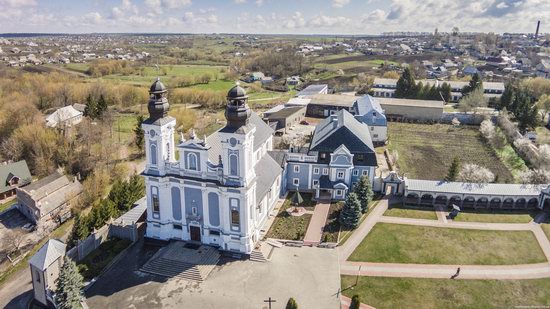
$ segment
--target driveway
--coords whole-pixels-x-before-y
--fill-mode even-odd
[[[300,248],[283,247],[275,249],[270,262],[262,263],[239,260],[226,260],[213,271],[204,283],[196,283],[178,279],[167,279],[142,273],[137,270],[156,250],[144,247],[139,242],[107,273],[86,293],[88,307],[93,308],[197,308],[205,309],[214,308],[248,308],[252,309],[267,308],[267,303],[263,302],[270,297],[277,302],[272,304],[273,309],[284,308],[289,297],[294,297],[301,308],[341,308],[338,294],[340,283],[337,250],[304,247]]]

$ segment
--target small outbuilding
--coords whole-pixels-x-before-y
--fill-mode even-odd
[[[56,281],[59,276],[66,250],[66,245],[61,241],[54,239],[50,239],[47,243],[42,246],[39,250],[29,261],[31,275],[33,288],[33,293],[34,299],[43,305],[49,308],[54,302],[53,295],[56,288]]]

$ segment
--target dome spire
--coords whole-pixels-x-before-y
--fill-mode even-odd
[[[225,116],[227,120],[227,127],[231,127],[236,128],[247,125],[251,114],[251,112],[247,104],[248,100],[248,97],[245,90],[237,82],[235,86],[230,89],[227,95],[227,100],[228,100],[225,112]]]
[[[164,85],[160,80],[160,77],[157,77],[156,81],[151,85],[149,92],[150,96],[148,106],[148,110],[150,115],[150,119],[155,120],[165,117],[168,115],[169,108],[169,104],[167,98],[167,89]]]

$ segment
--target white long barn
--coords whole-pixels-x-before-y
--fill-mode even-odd
[[[427,205],[440,206],[455,205],[468,208],[520,209],[543,208],[544,204],[549,204],[548,192],[548,188],[538,185],[510,184],[477,184],[458,182],[435,181],[429,180],[406,179],[404,193],[406,204],[419,205]]]

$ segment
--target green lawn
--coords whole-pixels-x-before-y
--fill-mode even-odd
[[[398,205],[394,206],[390,206],[383,216],[401,217],[405,218],[428,219],[433,220],[437,220],[437,216],[433,207],[421,207],[407,206]]]
[[[499,265],[524,264],[546,262],[546,259],[533,234],[529,231],[494,231],[442,228],[378,223],[357,248],[350,257],[350,261],[359,261],[397,263],[442,264]]]
[[[293,193],[289,191],[287,198],[281,207],[279,212],[266,236],[270,238],[293,240],[303,240],[308,226],[312,216],[311,214],[305,214],[298,217],[289,215],[286,211],[291,205],[291,198]],[[316,203],[311,201],[311,194],[301,194],[305,201],[299,205],[312,210],[312,205]]]
[[[521,308],[518,306],[526,306],[522,308],[541,308],[550,306],[550,279],[524,280],[459,280],[371,277],[360,277],[357,285],[353,290],[349,288],[355,284],[356,276],[342,276],[341,282],[343,294],[349,297],[359,294],[362,302],[380,309],[420,308],[427,309],[472,308]]]
[[[90,280],[100,274],[103,269],[121,252],[131,244],[131,241],[124,239],[112,238],[101,244],[97,249],[96,249],[86,256],[83,260],[78,263],[78,267],[81,274],[85,279]]]
[[[133,114],[118,114],[115,121],[113,125],[113,138],[118,142],[120,136],[120,142],[123,143],[130,142],[128,141],[133,140],[134,135],[134,131],[133,131],[136,126],[137,122],[137,115]]]
[[[389,144],[390,151],[398,151],[398,165],[401,173],[405,174],[408,178],[439,180],[444,178],[452,161],[455,156],[461,159],[463,164],[472,163],[488,168],[497,176],[499,182],[513,182],[514,177],[510,171],[496,155],[492,147],[484,142],[477,127],[469,126],[461,126],[455,129],[452,125],[440,124],[429,125],[425,124],[415,124],[390,122],[388,126]]]
[[[89,64],[85,63],[72,63],[68,64],[65,64],[64,67],[69,70],[81,73],[86,73],[86,72],[89,68]]]
[[[459,214],[453,221],[472,222],[499,223],[528,223],[533,219],[536,212],[515,211],[497,210],[483,210],[462,210]]]

